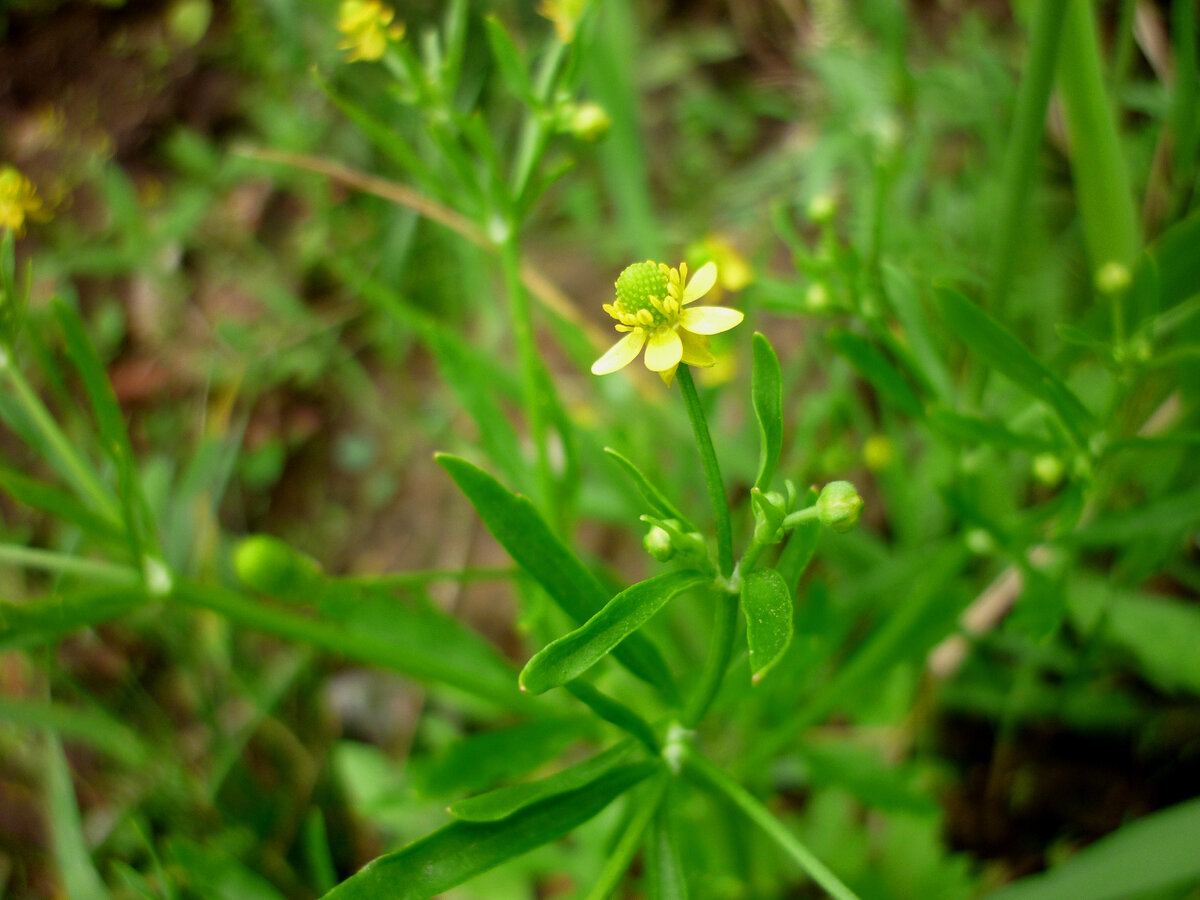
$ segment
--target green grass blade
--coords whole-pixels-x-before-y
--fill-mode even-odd
[[[59,737],[81,742],[102,751],[117,761],[129,767],[144,765],[151,757],[149,749],[136,732],[111,716],[101,708],[81,709],[50,702],[21,699],[0,695],[0,720],[35,728],[43,728]]]
[[[970,446],[986,446],[1038,453],[1064,449],[1062,445],[1048,438],[1012,430],[1000,420],[962,414],[949,409],[935,408],[928,413],[928,421],[931,428],[942,436],[954,442]]]
[[[620,886],[645,834],[660,806],[669,782],[666,772],[661,772],[645,789],[631,795],[632,813],[623,824],[620,836],[606,857],[604,865],[596,881],[584,896],[584,900],[609,900]]]
[[[527,63],[508,32],[495,15],[489,15],[483,18],[490,48],[506,87],[516,97],[531,107],[538,107],[539,101],[529,74]]]
[[[93,900],[105,900],[111,896],[94,864],[83,833],[81,816],[77,804],[69,767],[59,739],[48,734],[45,739],[44,775],[48,818],[53,842],[54,855],[65,896]]]
[[[911,364],[932,393],[944,403],[953,402],[956,392],[944,360],[938,349],[938,343],[929,326],[929,317],[922,305],[916,286],[908,275],[891,265],[883,265],[881,271],[885,293],[904,331],[910,351]]]
[[[756,685],[783,656],[793,639],[793,600],[788,584],[778,572],[769,568],[761,568],[748,573],[744,578],[741,594],[742,604],[747,623],[747,636],[752,682]]]
[[[1194,185],[1198,152],[1200,148],[1200,64],[1198,60],[1200,40],[1197,35],[1197,15],[1195,2],[1176,2],[1171,5],[1171,19],[1170,34],[1175,68],[1171,102],[1170,121],[1174,139],[1174,168],[1172,180],[1172,211],[1182,210]]]
[[[1193,799],[1134,821],[1079,852],[1065,862],[1045,873],[1024,879],[991,895],[991,900],[1059,900],[1070,897],[1085,897],[1089,900],[1115,900],[1193,886],[1200,875],[1200,799]]]
[[[523,689],[534,694],[539,694],[572,681],[615,650],[622,642],[648,621],[675,596],[703,582],[706,578],[691,571],[665,573],[636,584],[618,594],[580,628],[552,642],[532,657],[521,672],[520,682]]]
[[[91,588],[17,604],[0,603],[0,650],[41,646],[55,643],[64,636],[81,628],[94,626],[127,614],[144,605],[146,600],[137,583],[137,574],[130,570],[130,583],[128,587]]]
[[[646,881],[650,900],[688,900],[688,887],[676,837],[669,801],[660,804],[644,848],[646,871]]]
[[[400,850],[376,859],[325,896],[324,900],[427,900],[479,874],[546,843],[558,839],[596,815],[618,797],[659,769],[658,763],[649,762],[622,766],[610,771],[582,787],[536,802],[499,821],[482,823],[457,821]]]
[[[1071,139],[1071,166],[1086,241],[1094,272],[1110,261],[1131,266],[1141,244],[1140,233],[1131,184],[1121,146],[1115,117],[1104,86],[1098,37],[1091,0],[1064,0],[1067,10],[1059,52],[1058,79]]]
[[[439,454],[436,458],[471,502],[493,536],[521,568],[525,570],[572,619],[581,624],[587,621],[608,603],[609,596],[596,577],[553,533],[528,499],[509,491],[489,474],[463,459],[447,454]],[[674,702],[678,695],[666,663],[655,646],[644,635],[631,635],[613,654],[635,675],[658,689],[669,702]]]
[[[1015,274],[1018,244],[1027,224],[1028,199],[1035,181],[1038,153],[1041,148],[1047,108],[1049,104],[1067,4],[1058,1],[1035,4],[1028,60],[1020,82],[1009,140],[1004,159],[1002,204],[992,252],[990,305],[993,310],[1002,310]],[[949,402],[949,396],[941,396],[942,402]]]
[[[768,490],[781,454],[783,432],[781,371],[777,354],[766,337],[757,331],[753,336],[752,391],[753,406],[759,427],[760,445],[760,460],[755,486],[764,491]]]
[[[464,737],[454,742],[441,752],[414,765],[413,777],[416,788],[425,796],[438,797],[477,792],[498,783],[524,775],[559,755],[582,738],[594,735],[597,730],[595,720],[588,716],[546,718],[498,728]]]
[[[859,335],[845,331],[834,331],[829,334],[829,342],[833,349],[848,360],[865,380],[883,397],[902,413],[912,418],[920,418],[923,414],[923,404],[913,388],[891,362],[871,343]]]
[[[710,762],[690,749],[684,758],[688,774],[726,798],[738,808],[774,842],[784,853],[796,863],[835,900],[858,900],[857,896],[848,888],[760,802],[733,779]]]
[[[69,493],[29,477],[7,465],[0,463],[0,489],[27,506],[46,512],[63,522],[68,522],[77,526],[84,532],[111,541],[123,538],[123,534],[115,524],[94,513]]]
[[[636,746],[633,741],[627,739],[600,753],[550,776],[534,781],[505,786],[452,804],[447,810],[457,819],[473,822],[493,822],[506,818],[524,808],[545,799],[578,789],[602,776],[628,757]]]
[[[473,664],[463,666],[461,655],[446,651],[445,633],[462,629],[455,622],[439,622],[441,628],[388,597],[388,604],[379,603],[356,624],[349,624],[340,616],[313,617],[277,607],[225,588],[182,580],[176,584],[173,599],[188,606],[215,611],[240,624],[427,682],[440,683],[511,710],[528,711],[530,707],[517,691],[510,671],[491,662],[483,666],[480,654],[470,653]]]
[[[1086,435],[1093,425],[1091,413],[1065,384],[1039,361],[1019,339],[960,292],[949,288],[940,288],[937,293],[946,322],[951,331],[977,355],[983,364],[998,371],[1032,397],[1043,402],[1056,413],[1080,446],[1086,444]]]

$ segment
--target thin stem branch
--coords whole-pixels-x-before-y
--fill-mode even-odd
[[[727,591],[720,591],[716,600],[713,629],[710,638],[709,651],[699,678],[698,685],[683,716],[684,725],[689,728],[695,727],[705,716],[717,695],[729,664],[736,632],[739,594]]]
[[[733,803],[835,900],[859,900],[856,894],[844,884],[759,801],[728,775],[689,747],[685,747],[684,764],[689,773]]]
[[[706,417],[688,365],[680,365],[677,374],[689,418],[698,447],[716,523],[718,562],[721,575],[725,578],[731,577],[733,567],[732,536],[728,505],[719,466],[708,427]]]
[[[647,829],[661,805],[669,779],[663,773],[647,786],[644,796],[638,797],[638,806],[625,825],[621,836],[616,845],[608,855],[606,862],[597,880],[587,894],[585,900],[609,900],[625,875]]]
[[[140,573],[130,567],[99,560],[92,560],[41,549],[0,543],[0,561],[32,569],[78,575],[100,582],[117,585],[123,584],[137,585]]]

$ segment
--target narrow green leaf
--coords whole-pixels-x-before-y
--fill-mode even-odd
[[[1085,443],[1087,432],[1093,424],[1092,415],[1070,389],[1037,359],[1020,340],[961,293],[953,289],[942,287],[937,292],[947,324],[953,333],[975,353],[983,364],[994,368],[1035,399],[1040,400],[1054,410],[1080,444]]]
[[[112,541],[124,537],[115,525],[90,510],[67,492],[29,477],[5,464],[0,463],[0,489],[27,506],[47,512],[61,521],[72,523],[85,532]]]
[[[936,408],[929,411],[928,420],[931,427],[945,437],[962,444],[986,446],[1039,453],[1064,449],[1061,445],[1048,438],[1014,431],[1000,420],[962,414],[948,409]]]
[[[531,107],[540,106],[522,54],[503,25],[495,15],[487,15],[484,20],[490,47],[506,86],[512,93]]]
[[[426,796],[437,797],[480,791],[497,783],[523,775],[559,755],[577,741],[596,732],[596,722],[590,717],[576,717],[539,719],[466,736],[452,743],[443,751],[414,765],[413,777],[417,789]]]
[[[102,751],[123,764],[134,767],[144,764],[150,757],[149,750],[137,733],[98,707],[88,709],[71,707],[56,703],[21,699],[0,695],[0,720],[31,727],[44,728],[61,738],[80,741]]]
[[[131,571],[131,583],[129,587],[109,587],[71,592],[19,604],[0,603],[0,650],[47,645],[80,628],[94,626],[129,613],[143,605],[146,601],[142,592],[133,580],[137,575]]]
[[[584,896],[584,900],[610,900],[623,881],[645,833],[658,810],[669,781],[668,772],[664,769],[632,798],[629,804],[631,812],[621,824],[619,836],[611,846],[599,875]]]
[[[508,785],[452,804],[447,811],[456,818],[464,821],[489,822],[503,819],[524,808],[542,800],[580,788],[608,772],[629,755],[636,746],[632,740],[626,739],[604,751],[547,777],[534,781]]]
[[[1111,261],[1130,266],[1140,246],[1138,218],[1113,106],[1104,87],[1099,42],[1091,0],[1064,0],[1067,10],[1058,58],[1058,81],[1071,139],[1071,164],[1076,196],[1093,271]]]
[[[111,895],[95,867],[84,833],[68,763],[59,740],[55,735],[46,735],[44,756],[45,774],[46,806],[54,848],[54,854],[65,895],[72,898],[88,898],[92,900],[103,900]]]
[[[784,655],[793,638],[793,604],[791,591],[781,575],[773,569],[764,567],[752,571],[744,577],[741,594],[742,604],[747,623],[747,636],[752,682],[756,685]]]
[[[869,384],[901,412],[912,418],[920,418],[923,414],[923,404],[911,385],[889,360],[871,343],[859,335],[845,331],[832,331],[829,336],[829,342],[834,350],[846,358]]]
[[[1135,274],[1134,291],[1142,278],[1149,277],[1149,270],[1154,270],[1158,296],[1157,309],[1165,311],[1190,298],[1200,294],[1200,253],[1195,252],[1200,243],[1200,211],[1196,211],[1167,230],[1148,248]]]
[[[1155,538],[1166,541],[1176,538],[1200,524],[1200,486],[1178,494],[1118,512],[1108,513],[1098,517],[1074,532],[1063,537],[1064,542],[1079,546],[1119,546],[1147,538]]]
[[[646,880],[650,900],[688,900],[687,882],[679,851],[674,825],[670,812],[669,794],[668,801],[660,804],[644,846],[646,869]]]
[[[938,343],[929,327],[929,317],[921,303],[916,286],[907,274],[889,264],[881,268],[885,293],[906,335],[913,366],[920,374],[926,385],[941,402],[950,403],[955,396],[955,390],[944,360],[938,349]]]
[[[661,492],[655,484],[643,474],[637,466],[616,450],[605,446],[604,451],[625,471],[646,502],[660,517],[677,519],[686,531],[696,531],[695,525]]]
[[[1200,876],[1200,799],[1193,799],[1134,821],[1086,848],[1048,872],[1021,880],[991,895],[991,900],[1061,900],[1065,898],[1086,898],[1090,900],[1117,900],[1195,885]]]
[[[495,651],[479,649],[487,644],[441,613],[420,610],[383,595],[357,593],[352,604],[346,594],[336,606],[328,593],[321,598],[326,615],[319,617],[304,615],[216,586],[181,580],[176,583],[172,599],[189,606],[215,611],[238,623],[352,659],[426,681],[444,684],[510,709],[528,711],[528,705],[513,687],[511,670],[497,661]]]
[[[1171,693],[1184,691],[1200,696],[1200,611],[1194,605],[1121,587],[1099,578],[1079,575],[1069,581],[1067,596],[1069,614],[1077,626],[1087,632],[1099,627],[1098,639],[1131,658],[1146,679],[1164,691]]]
[[[577,623],[585,623],[608,602],[608,594],[595,576],[552,532],[527,498],[512,493],[487,473],[463,459],[447,454],[439,454],[436,458],[471,502],[492,535],[519,565],[545,589],[548,595]],[[665,662],[656,647],[643,635],[634,634],[613,652],[633,674],[655,687],[672,703],[678,699],[678,693]]]
[[[660,769],[656,762],[648,762],[617,767],[580,788],[562,793],[525,807],[500,821],[490,822],[457,821],[396,852],[378,858],[329,893],[323,900],[427,900],[481,873],[562,836],[592,818],[623,793]]]
[[[686,570],[666,573],[636,584],[618,594],[600,611],[579,628],[549,644],[528,661],[520,676],[521,688],[536,695],[566,683],[578,677],[610,653],[658,612],[667,602],[680,593],[703,582],[705,577],[695,572]]]
[[[780,457],[783,436],[781,371],[777,355],[767,338],[757,331],[753,336],[752,391],[753,405],[759,427],[760,443],[760,460],[755,486],[764,491],[768,490]]]
[[[649,723],[630,707],[602,692],[584,679],[576,679],[567,683],[565,687],[574,697],[584,704],[601,719],[614,725],[641,741],[651,753],[657,755],[660,750],[657,735]]]

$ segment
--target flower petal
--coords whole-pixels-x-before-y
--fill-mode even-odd
[[[640,328],[636,328],[611,347],[605,354],[592,365],[591,370],[593,374],[598,375],[610,374],[623,368],[635,359],[645,342],[645,331]]]
[[[682,355],[682,343],[680,337],[673,328],[664,326],[655,331],[646,342],[645,364],[650,371],[663,372],[672,369],[680,362]]]
[[[707,335],[720,333],[730,330],[742,322],[744,314],[740,311],[722,307],[705,306],[686,309],[681,313],[679,321],[681,326],[685,329],[696,334]]]
[[[696,271],[686,286],[683,294],[682,303],[687,304],[696,300],[708,293],[715,283],[717,275],[717,268],[715,263],[710,261]]]
[[[683,329],[680,334],[683,350],[681,361],[689,366],[710,367],[715,364],[715,358],[709,349],[707,339]]]

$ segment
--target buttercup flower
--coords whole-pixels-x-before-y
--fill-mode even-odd
[[[342,0],[339,9],[337,29],[345,36],[339,44],[339,49],[348,50],[348,61],[371,61],[380,59],[386,50],[389,39],[398,40],[404,36],[404,25],[401,21],[393,24],[394,10],[377,0]]]
[[[628,266],[616,280],[616,298],[614,303],[604,305],[604,310],[617,321],[616,330],[627,334],[593,364],[591,371],[598,376],[615,372],[632,362],[645,346],[645,364],[669,385],[680,362],[694,366],[711,367],[716,361],[709,350],[707,336],[727,331],[738,325],[745,318],[740,311],[716,306],[685,308],[707,294],[717,280],[717,267],[712,261],[701,267],[688,282],[686,264],[681,263],[678,269],[648,260]]]
[[[13,166],[0,167],[0,230],[8,230],[19,236],[23,234],[26,219],[44,220],[47,215],[32,183]]]

